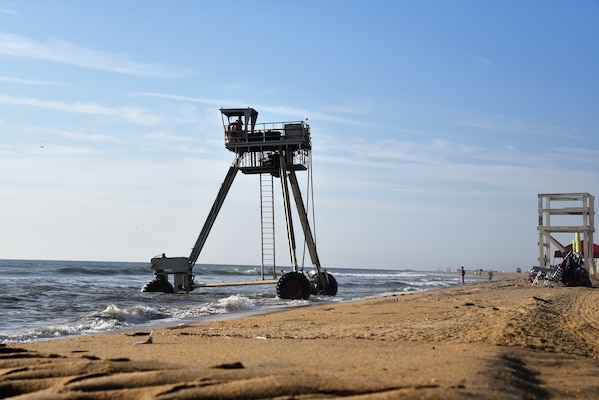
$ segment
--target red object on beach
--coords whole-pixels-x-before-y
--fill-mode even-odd
[[[599,245],[595,244],[593,244],[593,250],[595,257],[599,256]],[[560,258],[562,257],[562,253],[559,249],[554,252],[554,257]],[[570,245],[565,246],[565,252],[572,251],[573,251],[573,247],[572,244],[568,244]],[[585,248],[584,247],[584,240],[581,240],[581,249]]]

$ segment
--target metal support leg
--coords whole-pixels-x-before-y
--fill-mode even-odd
[[[298,269],[296,253],[296,247],[291,210],[289,191],[288,187],[286,165],[285,161],[282,158],[280,161],[280,173],[282,192],[284,209],[285,213],[286,222],[290,256],[292,269],[296,273]]]
[[[238,153],[223,182],[207,218],[195,244],[189,257],[189,271],[191,271],[207,239],[211,229],[215,221],[238,170],[241,158],[241,154]]]
[[[315,241],[311,231],[306,211],[301,194],[300,188],[294,171],[291,168],[288,175],[300,220],[312,262],[314,265],[318,274],[321,275],[321,265],[317,253]]]

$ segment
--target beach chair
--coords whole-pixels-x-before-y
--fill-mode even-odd
[[[529,272],[529,281],[531,282],[531,286],[540,286],[542,281],[543,286],[552,286],[560,282],[562,278],[562,271],[559,266],[554,268],[533,267]]]
[[[531,282],[531,286],[539,286],[540,281],[545,279],[545,276],[548,270],[548,269],[540,267],[533,267],[529,272],[529,281]]]
[[[551,269],[550,271],[545,273],[544,280],[544,286],[552,286],[560,284],[561,286],[562,282],[562,275],[563,271],[561,267],[557,266],[555,269]]]
[[[563,260],[561,264],[553,268],[533,267],[529,272],[529,280],[532,286],[538,286],[542,280],[544,286],[583,286],[592,287],[589,273],[582,265],[582,254],[576,253],[570,251],[563,254]]]

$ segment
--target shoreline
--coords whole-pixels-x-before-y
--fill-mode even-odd
[[[117,326],[105,329],[78,329],[75,323],[71,320],[62,324],[60,322],[50,325],[41,324],[27,329],[22,328],[19,330],[5,331],[0,334],[0,344],[12,344],[63,339],[76,337],[116,333],[125,333],[140,330],[160,329],[183,324],[201,323],[222,320],[235,319],[255,315],[306,306],[310,307],[325,303],[340,303],[402,293],[418,293],[423,291],[436,290],[447,286],[431,289],[414,286],[409,291],[403,292],[399,289],[386,292],[379,291],[375,294],[366,296],[362,294],[352,298],[343,294],[330,298],[322,297],[307,304],[285,304],[265,307],[251,308],[228,311],[221,313],[210,313],[196,317],[182,318],[167,316],[167,318],[149,319],[143,322],[134,322],[130,325]],[[451,286],[457,285],[459,274],[455,272],[449,273],[441,273],[430,271],[418,271],[426,274],[451,276],[455,277],[455,283],[443,282]],[[474,275],[471,284],[481,283],[481,278]],[[228,296],[224,295],[214,301],[226,300]],[[112,304],[105,303],[101,306],[108,309]],[[235,297],[236,292],[232,292],[228,298]],[[126,311],[126,307],[119,307],[120,311]],[[53,331],[57,332],[53,336],[49,333]],[[142,299],[138,305],[144,305]],[[90,313],[98,313],[100,309]],[[156,307],[156,303],[151,306]],[[244,293],[242,297],[248,294]]]
[[[124,333],[111,333],[64,338],[47,341],[12,344],[0,347],[0,388],[2,392],[35,397],[105,399],[108,391],[116,398],[290,398],[298,399],[343,397],[358,398],[486,398],[509,399],[557,397],[590,399],[599,397],[599,348],[596,335],[599,330],[599,289],[595,288],[529,287],[526,274],[510,275],[501,279],[440,289],[336,303],[319,304],[244,317],[155,329],[152,344],[135,345],[148,337]]]

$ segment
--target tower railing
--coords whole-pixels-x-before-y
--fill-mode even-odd
[[[257,147],[267,145],[274,145],[281,144],[311,148],[310,131],[309,126],[303,121],[295,121],[293,122],[273,122],[256,124],[254,127],[241,127],[232,122],[230,125],[225,125],[225,144],[228,149],[234,151],[235,148],[242,147]]]

